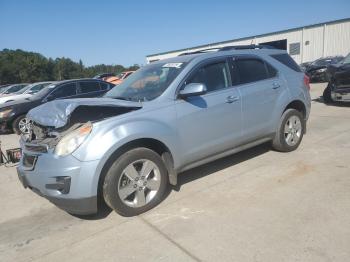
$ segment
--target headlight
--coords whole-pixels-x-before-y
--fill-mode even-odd
[[[0,112],[0,118],[5,118],[9,116],[13,111],[13,109],[7,109],[5,110]]]
[[[69,133],[62,138],[56,146],[54,152],[57,156],[65,156],[70,154],[74,152],[85,140],[88,137],[92,130],[92,124],[89,122]]]
[[[316,71],[322,73],[320,72],[324,72],[328,69],[326,68],[321,68],[323,69],[319,69]]]

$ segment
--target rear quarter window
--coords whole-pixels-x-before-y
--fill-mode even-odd
[[[271,55],[271,57],[288,67],[294,71],[298,72],[302,72],[300,68],[294,60],[287,54],[278,54],[274,55]]]

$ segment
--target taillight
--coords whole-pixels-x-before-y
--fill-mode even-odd
[[[309,89],[307,90],[310,90],[310,78],[306,75],[304,75],[304,82],[305,86]]]

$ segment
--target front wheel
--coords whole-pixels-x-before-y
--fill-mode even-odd
[[[275,137],[272,143],[273,148],[278,151],[285,152],[289,152],[297,149],[300,144],[302,140],[305,128],[305,122],[302,113],[294,109],[287,109],[283,114],[281,118],[280,124],[275,135]]]
[[[155,152],[146,148],[136,148],[125,153],[116,160],[108,170],[103,183],[103,194],[106,204],[122,216],[134,216],[143,213],[159,204],[163,198],[168,184],[168,177],[167,170],[160,156]]]
[[[23,116],[20,116],[14,120],[12,125],[13,129],[14,132],[19,135],[24,135],[29,134],[31,122],[30,121],[25,115],[21,115]]]

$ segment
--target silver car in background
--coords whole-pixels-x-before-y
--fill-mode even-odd
[[[14,93],[9,94],[1,96],[0,99],[0,104],[4,104],[4,103],[16,101],[25,99],[30,97],[35,94],[41,90],[45,87],[51,84],[53,82],[40,82],[36,83],[30,84],[20,90]]]
[[[308,79],[285,51],[257,46],[242,47],[226,47],[222,49],[202,51],[152,63],[141,68],[119,85],[100,98],[61,100],[50,102],[33,109],[27,115],[32,122],[31,134],[21,140],[23,156],[17,169],[19,178],[24,185],[68,212],[78,214],[89,214],[98,212],[98,203],[103,201],[122,216],[134,216],[146,211],[160,203],[169,184],[176,185],[178,173],[214,160],[269,141],[274,149],[283,152],[293,151],[299,146],[305,132],[311,105]]]

